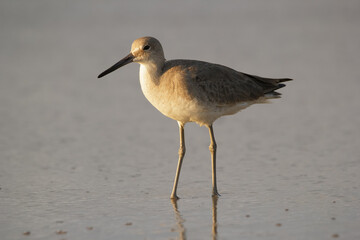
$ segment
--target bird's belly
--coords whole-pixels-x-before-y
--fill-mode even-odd
[[[178,98],[175,96],[167,96],[159,92],[155,94],[149,94],[143,91],[144,94],[148,101],[159,111],[164,115],[175,120],[183,123],[195,121],[198,117],[199,113],[203,112],[203,109],[194,101],[189,101],[184,99]]]
[[[241,110],[246,108],[251,105],[259,101],[255,101],[243,102],[229,106],[219,106],[215,104],[205,103],[200,102],[195,99],[189,100],[174,96],[163,96],[165,95],[160,93],[154,94],[142,91],[150,103],[164,115],[177,121],[184,123],[191,122],[197,122],[200,126],[204,125],[208,125],[212,124],[215,120],[222,116],[235,114]]]

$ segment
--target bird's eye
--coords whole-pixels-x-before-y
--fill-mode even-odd
[[[149,50],[151,48],[149,47],[151,46],[147,45],[143,47],[143,50]]]

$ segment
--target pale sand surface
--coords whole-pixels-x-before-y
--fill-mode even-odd
[[[210,239],[214,237],[223,239],[360,239],[360,234],[360,2],[353,0],[284,1],[181,1],[161,5],[161,1],[18,1],[2,0],[0,6],[0,239]],[[100,80],[96,76],[129,52],[132,40],[150,34],[162,41],[167,59],[182,58],[197,59],[223,64],[248,73],[271,77],[290,77],[296,79],[281,90],[284,97],[269,104],[253,106],[234,116],[219,119],[214,126],[218,147],[218,187],[221,195],[214,210],[211,195],[211,174],[208,131],[193,124],[186,125],[185,132],[187,149],[178,190],[180,198],[176,212],[169,198],[177,163],[178,131],[176,122],[163,116],[146,101],[140,90],[137,64],[129,65]],[[212,224],[215,211],[217,224]]]

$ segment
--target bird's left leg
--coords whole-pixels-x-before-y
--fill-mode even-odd
[[[212,124],[207,126],[209,130],[209,131],[211,143],[210,144],[209,149],[211,153],[212,165],[212,196],[220,196],[220,195],[217,190],[216,171],[216,155],[217,143],[216,145],[213,129]]]
[[[175,177],[174,182],[173,189],[170,198],[173,199],[178,199],[177,193],[177,187],[180,174],[180,172],[183,160],[186,150],[185,146],[184,129],[184,123],[178,121],[179,129],[180,140],[179,155],[178,163]]]

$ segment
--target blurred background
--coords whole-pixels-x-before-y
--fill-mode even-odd
[[[213,236],[223,239],[245,238],[250,239],[355,239],[359,237],[360,211],[360,94],[360,2],[356,0],[316,0],[292,1],[288,0],[216,1],[108,1],[0,0],[0,235],[2,239],[173,239],[205,239]],[[233,116],[221,118],[214,125],[218,148],[218,187],[222,195],[217,204],[217,235],[212,232],[214,206],[210,197],[211,175],[208,131],[193,124],[187,124],[185,130],[187,150],[180,179],[178,211],[174,211],[169,199],[177,163],[178,137],[177,123],[163,116],[143,97],[139,84],[137,64],[130,64],[100,80],[96,76],[129,53],[132,40],[143,36],[153,36],[161,41],[167,59],[194,59],[217,63],[248,73],[266,77],[287,77],[295,79],[281,90],[283,98],[267,104],[253,106]],[[65,232],[61,237],[56,233],[59,229]]]

